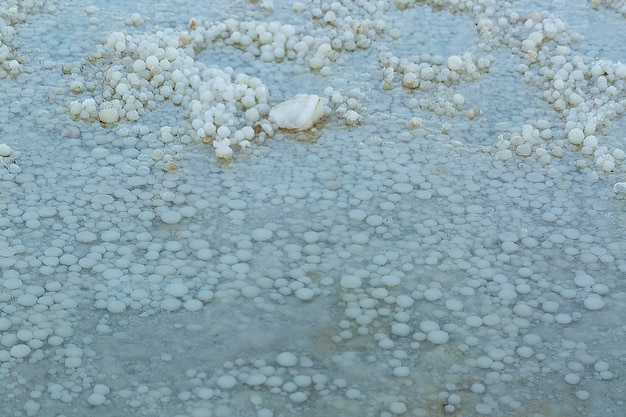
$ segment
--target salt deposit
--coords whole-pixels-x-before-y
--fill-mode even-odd
[[[270,121],[275,122],[279,128],[290,130],[299,131],[309,130],[313,125],[319,121],[324,114],[324,106],[319,96],[308,94],[299,94],[277,105],[270,110],[269,117]]]
[[[0,365],[0,415],[55,416],[114,415],[198,417],[202,416],[453,415],[622,417],[626,319],[624,212],[626,188],[624,114],[626,108],[625,19],[621,2],[435,1],[208,2],[152,1],[70,4],[56,0],[7,1],[0,16]],[[73,22],[71,30],[61,29],[58,22]]]

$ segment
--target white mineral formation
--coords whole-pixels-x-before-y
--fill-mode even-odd
[[[319,96],[307,94],[298,94],[292,98],[280,103],[271,109],[269,116],[271,121],[275,122],[279,128],[296,131],[304,131],[310,129],[315,123],[319,121],[324,114],[324,109],[323,104]]]

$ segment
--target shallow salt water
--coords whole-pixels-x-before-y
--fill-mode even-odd
[[[626,347],[625,139],[626,77],[623,2],[449,1],[327,1],[147,2],[7,1],[0,12],[0,416],[369,416],[624,416]],[[300,132],[280,130],[268,111],[297,94],[317,94],[326,114],[313,128]]]

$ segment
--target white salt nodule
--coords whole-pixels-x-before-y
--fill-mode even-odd
[[[117,109],[115,108],[105,108],[99,111],[99,120],[104,123],[114,123],[118,121],[119,119],[119,114]]]
[[[230,375],[223,375],[218,378],[216,382],[218,386],[222,389],[230,389],[234,387],[237,383],[237,382],[236,378]]]
[[[282,129],[298,131],[304,131],[309,129],[323,117],[324,113],[324,106],[319,96],[307,94],[299,94],[290,99],[280,103],[272,108],[269,114],[270,120],[276,123]]]
[[[171,296],[176,297],[181,297],[187,294],[188,292],[188,288],[184,283],[180,282],[175,282],[167,285],[165,289],[165,293]]]
[[[126,307],[125,303],[121,301],[117,300],[110,300],[107,304],[106,309],[111,313],[117,314],[125,311]]]
[[[103,394],[94,392],[88,397],[88,403],[93,406],[99,406],[104,404],[106,400],[106,398]]]
[[[579,128],[573,128],[568,134],[568,138],[569,142],[575,145],[579,145],[583,143],[585,136],[583,131]]]
[[[276,357],[276,361],[278,365],[285,367],[290,367],[296,365],[297,361],[297,356],[290,352],[280,352]]]
[[[311,288],[305,288],[300,288],[299,289],[295,291],[295,296],[302,301],[306,301],[310,300],[314,297],[315,293]]]
[[[166,224],[175,224],[179,222],[182,218],[182,215],[177,211],[170,210],[163,212],[160,217],[162,221]]]
[[[589,295],[584,301],[584,305],[588,310],[592,310],[593,311],[602,309],[605,305],[604,301],[598,296],[596,295]]]
[[[442,297],[442,293],[439,289],[435,288],[431,288],[426,290],[423,294],[424,298],[428,301],[435,301],[441,298]]]
[[[1,143],[3,144],[0,144],[0,157],[7,157],[11,156],[12,152],[12,150],[10,146],[5,143]]]
[[[442,330],[434,330],[430,332],[429,332],[427,336],[427,340],[432,343],[435,344],[444,344],[448,341],[449,337],[448,333]]]
[[[582,272],[579,272],[574,279],[574,282],[576,286],[581,287],[590,287],[594,285],[595,283],[595,279],[587,274]]]
[[[11,347],[10,351],[10,355],[15,358],[23,358],[29,355],[31,351],[31,349],[28,345],[24,344],[16,344]]]
[[[381,278],[381,282],[386,286],[390,287],[394,287],[400,284],[401,283],[401,279],[399,276],[395,275],[386,275]]]
[[[264,384],[267,379],[268,378],[264,375],[259,373],[255,373],[251,375],[246,379],[245,383],[250,386],[258,386]]]

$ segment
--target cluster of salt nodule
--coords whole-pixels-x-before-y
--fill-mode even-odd
[[[597,8],[601,7],[613,10],[623,16],[626,16],[626,5],[623,1],[619,0],[588,0],[591,5]]]
[[[27,21],[27,17],[34,14],[45,12],[53,14],[57,8],[51,1],[45,0],[19,1],[21,0],[9,0],[3,3],[0,15],[0,80],[9,77],[15,77],[24,71],[25,57],[19,50],[19,45],[15,38],[16,28]]]
[[[542,89],[542,99],[549,103],[562,118],[564,135],[557,134],[550,122],[542,119],[524,125],[520,131],[511,132],[495,145],[497,159],[508,160],[515,154],[524,157],[532,157],[544,164],[549,164],[552,157],[561,158],[565,149],[575,149],[585,157],[592,158],[596,167],[600,172],[613,173],[626,157],[622,148],[611,149],[602,145],[599,133],[626,109],[626,100],[622,97],[626,87],[626,64],[576,55],[572,51],[578,36],[569,31],[565,22],[547,13],[535,13],[523,18],[517,13],[512,11],[485,26],[482,35],[492,41],[498,38],[493,29],[506,27],[513,30],[507,30],[506,45],[524,60],[518,67],[518,71],[525,81]],[[577,160],[576,165],[580,168],[587,168],[587,160]]]
[[[391,89],[397,73],[403,87],[410,89],[417,89],[426,91],[434,89],[437,85],[452,85],[457,84],[461,81],[475,81],[483,74],[487,72],[491,63],[490,58],[486,57],[475,58],[471,53],[467,52],[462,55],[452,55],[445,58],[439,55],[425,54],[417,59],[409,59],[396,57],[390,52],[380,54],[380,63],[383,68],[383,89]]]
[[[328,100],[328,105],[331,111],[338,115],[345,125],[350,126],[354,126],[360,124],[362,120],[362,110],[364,105],[367,100],[366,95],[360,90],[355,88],[348,91],[338,88],[328,87],[323,91]]]
[[[0,143],[0,168],[5,169],[8,173],[13,174],[20,173],[21,169],[15,161],[20,156],[20,152],[14,151],[11,146],[5,143]]]
[[[626,85],[626,65],[619,62],[578,56],[571,52],[578,36],[570,31],[564,21],[545,12],[524,16],[512,10],[497,12],[489,7],[467,8],[463,1],[449,7],[455,10],[470,11],[476,22],[477,34],[482,43],[474,46],[471,52],[467,51],[447,57],[426,55],[418,60],[397,57],[387,50],[378,57],[382,67],[383,89],[392,89],[396,79],[401,79],[402,86],[411,89],[439,89],[435,98],[412,99],[408,106],[427,109],[438,115],[452,115],[463,108],[464,100],[462,95],[442,90],[440,84],[448,85],[477,78],[488,70],[492,59],[488,54],[493,48],[506,46],[523,59],[517,70],[526,82],[542,89],[542,98],[562,116],[564,137],[555,131],[556,126],[544,119],[530,121],[512,131],[503,133],[494,145],[495,159],[506,161],[516,156],[533,158],[546,165],[554,158],[562,158],[565,149],[576,148],[584,157],[593,159],[593,165],[601,172],[609,174],[616,171],[626,156],[623,149],[603,146],[597,134],[613,120],[624,112],[626,101],[622,96]],[[479,108],[472,108],[466,114],[470,120],[481,114]],[[584,169],[590,164],[584,159],[576,161],[577,167]],[[413,128],[422,125],[417,118],[408,124]],[[412,6],[405,2],[396,2],[396,7],[403,8]],[[470,58],[478,53],[478,58]]]
[[[72,101],[69,106],[70,114],[83,120],[98,120],[107,126],[122,121],[137,122],[146,111],[153,109],[163,100],[171,100],[173,104],[182,106],[190,122],[189,136],[196,141],[212,142],[218,158],[229,159],[232,155],[232,145],[247,147],[255,136],[274,133],[272,128],[265,118],[269,111],[269,95],[267,89],[258,78],[234,74],[231,68],[220,69],[208,67],[194,60],[195,53],[191,36],[187,31],[165,30],[150,34],[132,36],[119,32],[109,33],[101,48],[90,59],[110,60],[111,66],[98,73],[89,75],[96,78],[102,77],[101,92],[102,101],[98,103],[92,98]],[[76,71],[74,66],[68,64],[63,70],[73,78],[69,88],[76,94],[84,93],[86,84],[93,84]],[[258,133],[253,126],[258,126]]]
[[[305,355],[298,356],[292,352],[287,351],[278,353],[272,361],[262,360],[251,360],[237,359],[224,363],[221,368],[211,376],[191,368],[185,372],[186,377],[197,378],[203,382],[192,391],[191,395],[202,395],[209,398],[225,400],[230,399],[230,392],[235,391],[239,388],[253,389],[258,393],[270,393],[292,404],[299,404],[307,402],[311,396],[326,395],[331,391],[342,392],[345,398],[353,399],[365,398],[356,387],[351,387],[348,381],[342,378],[333,378],[316,368],[313,360]],[[345,366],[348,356],[335,358],[338,365]]]
[[[341,33],[332,37],[323,31],[316,36],[300,34],[293,25],[270,22],[228,20],[216,23],[197,19],[192,20],[187,31],[164,30],[149,34],[130,35],[123,32],[113,32],[106,37],[101,48],[90,56],[89,60],[107,61],[110,65],[94,74],[81,74],[77,65],[65,64],[62,71],[71,77],[70,90],[77,95],[98,90],[98,96],[74,100],[69,105],[69,112],[73,117],[87,121],[98,121],[109,126],[122,121],[137,122],[145,112],[154,109],[161,101],[170,100],[173,104],[182,106],[191,126],[189,134],[192,139],[212,142],[218,158],[231,159],[234,147],[247,148],[253,139],[273,135],[273,128],[267,119],[270,110],[268,90],[259,79],[241,74],[235,75],[230,67],[223,69],[208,67],[195,59],[196,55],[208,47],[226,45],[241,48],[247,55],[268,62],[279,62],[283,60],[308,61],[311,70],[318,70],[323,74],[330,74],[330,64],[338,53],[368,47],[371,37],[385,27],[379,22],[359,21],[346,16],[336,20],[327,15],[327,24],[341,29]],[[307,130],[324,114],[316,102],[310,119],[286,128],[293,130]],[[347,124],[354,124],[360,122],[360,115],[349,109],[343,115]],[[303,100],[291,100],[290,106],[296,113]],[[285,111],[286,106],[282,106],[275,114]],[[94,87],[95,80],[102,85]]]

